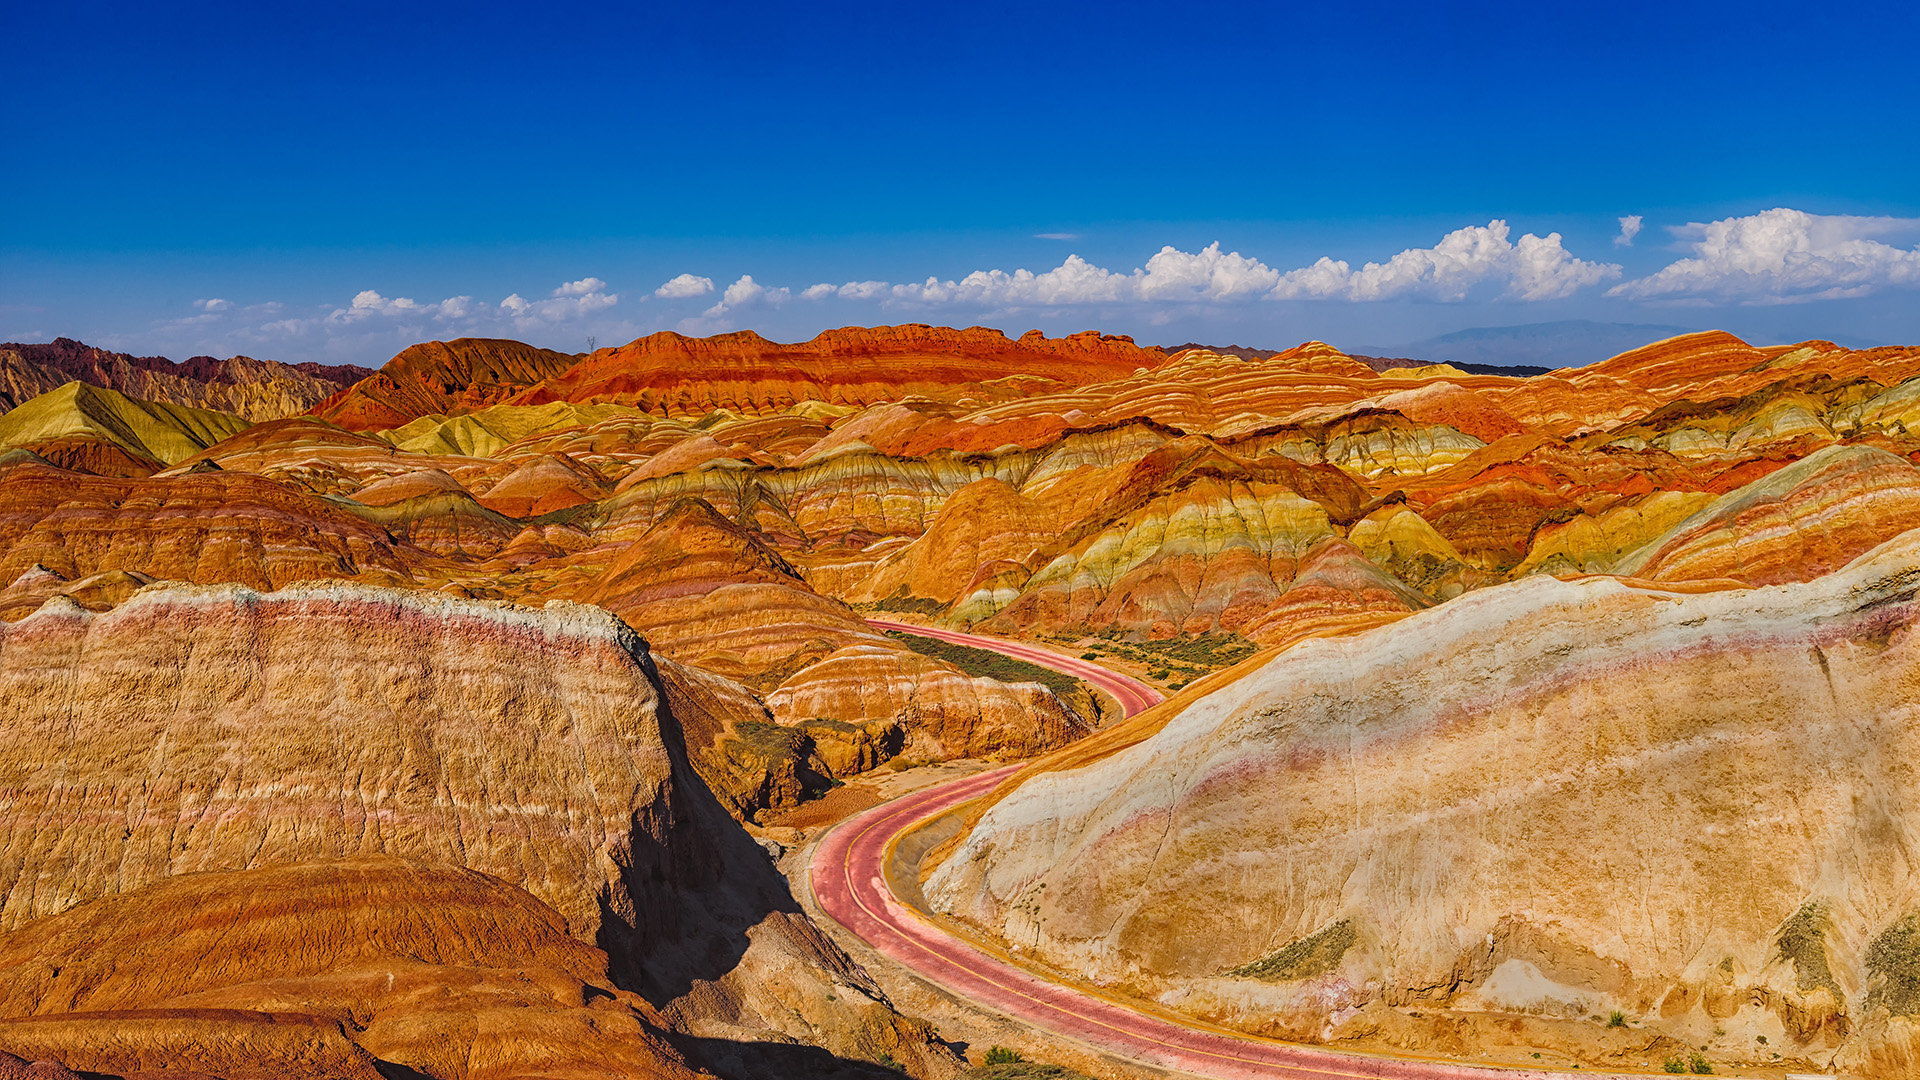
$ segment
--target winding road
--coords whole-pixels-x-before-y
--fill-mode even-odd
[[[809,878],[816,901],[825,913],[879,952],[957,996],[1017,1020],[1136,1061],[1223,1080],[1541,1080],[1576,1076],[1604,1078],[1607,1074],[1473,1066],[1433,1060],[1349,1053],[1255,1038],[1144,1010],[1048,979],[946,932],[894,893],[885,873],[897,840],[916,826],[982,795],[1020,767],[1014,765],[931,787],[870,809],[835,826],[818,845],[810,861]],[[1129,717],[1162,699],[1152,688],[1093,664],[1020,643],[879,620],[869,624],[994,651],[1080,677],[1116,697]]]

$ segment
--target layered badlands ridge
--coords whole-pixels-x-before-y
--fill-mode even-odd
[[[1491,1041],[1594,1051],[1607,1032],[1585,1018],[1620,1008],[1683,1047],[1709,1045],[1714,1059],[1769,1063],[1773,1053],[1874,1077],[1920,1070],[1920,886],[1912,851],[1920,786],[1915,774],[1920,532],[1913,532],[1816,581],[1768,588],[1672,588],[1620,578],[1539,578],[1488,589],[1361,636],[1305,642],[1177,713],[1157,734],[1093,764],[1034,775],[1000,799],[926,884],[933,905],[992,931],[1042,961],[1215,1020],[1283,1037],[1328,1040],[1368,1036],[1411,1048],[1461,1050]],[[1524,1016],[1507,1037],[1463,1019],[1487,1011]]]
[[[1756,348],[1722,333],[1673,338],[1589,367],[1519,380],[1427,367],[1380,372],[1319,342],[1265,357],[1163,352],[1093,333],[1060,339],[910,326],[833,332],[794,346],[743,333],[702,340],[663,334],[583,357],[485,339],[421,344],[301,414],[264,420],[266,399],[219,398],[215,374],[139,398],[58,384],[0,419],[0,616],[26,627],[107,625],[178,590],[134,594],[155,580],[240,584],[261,593],[319,581],[412,590],[404,620],[357,601],[330,618],[356,635],[469,620],[470,599],[577,602],[615,613],[649,642],[658,688],[701,790],[734,819],[758,821],[892,757],[1028,757],[1082,764],[1179,711],[1077,743],[1099,719],[1084,697],[977,677],[869,630],[862,616],[875,610],[1097,651],[1175,690],[1259,646],[1264,654],[1369,632],[1413,616],[1423,628],[1464,600],[1546,593],[1555,575],[1631,574],[1624,596],[1693,581],[1728,588],[1815,581],[1920,522],[1920,349]],[[279,861],[378,854],[431,863],[438,855],[333,843],[293,823]],[[576,931],[606,917],[515,870],[463,863],[528,890]],[[738,1009],[703,991],[648,999],[682,1033]],[[813,976],[755,960],[727,994],[800,993]],[[474,806],[523,804],[476,749]],[[766,1026],[826,1046],[847,1023],[765,1019]],[[311,794],[267,783],[235,821]],[[604,978],[618,990],[640,986],[617,948]],[[1137,978],[1170,991],[1193,973],[1147,967]],[[402,816],[373,814],[356,828],[383,843]],[[1197,701],[1244,669],[1199,680],[1176,701]],[[1194,994],[1194,1008],[1230,1018],[1235,1000]],[[597,851],[558,846],[554,874]],[[1000,894],[985,892],[978,918],[998,926]],[[34,912],[48,917],[87,895],[69,891]],[[529,661],[496,654],[502,686]],[[153,888],[186,865],[167,854]],[[1310,1026],[1310,1012],[1285,1008],[1282,1023]]]
[[[686,734],[713,728],[715,697],[699,675],[653,657],[627,625],[597,608],[562,603],[539,610],[331,582],[264,594],[238,587],[153,586],[99,615],[60,598],[0,632],[0,695],[9,705],[0,734],[0,970],[6,971],[0,1048],[108,1073],[180,1067],[214,1075],[369,1076],[384,1061],[438,1077],[687,1075],[664,1031],[695,1037],[704,1062],[740,1075],[781,1075],[736,1041],[806,1039],[853,1058],[886,1053],[923,1071],[943,1053],[924,1028],[893,1013],[872,981],[804,919],[763,853],[732,822],[686,758]]]
[[[345,387],[375,374],[369,369],[352,365],[286,364],[240,356],[222,360],[204,356],[177,363],[158,357],[138,357],[90,347],[65,338],[46,345],[0,344],[0,406],[9,409],[36,396],[75,381],[147,401],[234,414],[257,422],[302,412]]]

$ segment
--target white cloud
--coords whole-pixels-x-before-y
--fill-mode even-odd
[[[1920,219],[1810,214],[1799,210],[1778,207],[1757,214],[1671,228],[1672,233],[1686,242],[1692,253],[1651,275],[1615,286],[1607,295],[1637,299],[1707,298],[1756,303],[1778,303],[1863,296],[1884,287],[1920,286],[1920,249],[1904,249],[1872,238],[1920,234]]]
[[[1613,244],[1619,247],[1631,247],[1636,236],[1643,230],[1643,217],[1639,215],[1626,215],[1618,218],[1620,233],[1614,239]]]
[[[716,286],[711,278],[683,273],[665,282],[653,292],[656,297],[668,299],[682,299],[702,296],[711,294]]]
[[[1034,238],[1059,241],[1069,241],[1076,240],[1081,238],[1081,234],[1062,232],[1050,232],[1044,233],[1034,234]]]
[[[1218,241],[1193,254],[1167,245],[1131,273],[1112,272],[1072,254],[1053,270],[977,271],[957,281],[930,278],[923,282],[888,286],[879,282],[850,283],[839,287],[815,286],[801,295],[883,300],[900,306],[943,305],[1014,308],[1109,303],[1228,303],[1259,299],[1317,298],[1370,301],[1413,295],[1463,301],[1474,287],[1487,283],[1504,286],[1507,297],[1530,301],[1557,299],[1620,274],[1619,266],[1577,259],[1565,249],[1558,232],[1542,237],[1529,233],[1510,243],[1508,223],[1498,221],[1449,233],[1434,248],[1405,250],[1384,264],[1369,263],[1356,270],[1347,262],[1324,258],[1310,266],[1283,273],[1255,258],[1222,249]]]
[[[768,288],[757,283],[751,275],[744,275],[724,290],[721,300],[702,313],[703,318],[712,319],[721,317],[744,308],[767,307],[777,307],[783,305],[791,296],[790,290],[784,287]]]
[[[227,311],[233,308],[233,303],[229,300],[216,298],[198,299],[193,302],[194,307],[206,312],[213,313]]]
[[[606,283],[599,278],[590,276],[573,282],[563,283],[550,294],[555,297],[576,297],[604,293],[606,289]]]
[[[834,295],[844,299],[867,300],[885,300],[891,296],[895,286],[883,281],[868,280],[847,283],[837,287],[829,285],[818,285],[810,287],[801,295],[809,299],[819,299]]]
[[[590,277],[558,285],[548,299],[533,301],[513,292],[496,306],[482,303],[470,295],[453,296],[436,303],[422,303],[407,297],[388,298],[372,288],[357,293],[346,307],[334,308],[323,320],[337,327],[379,319],[423,333],[449,333],[453,328],[470,333],[498,332],[509,325],[520,330],[581,319],[615,306],[620,295],[606,292],[606,282]],[[282,334],[299,332],[304,320],[288,319],[262,325]]]
[[[1165,246],[1147,261],[1144,276],[1136,270],[1137,291],[1141,299],[1196,299],[1223,300],[1255,296],[1271,291],[1280,281],[1280,273],[1255,259],[1244,257],[1237,252],[1221,253],[1219,243],[1215,242],[1195,255],[1181,252],[1171,246]]]
[[[444,299],[437,307],[437,316],[446,319],[460,319],[475,315],[485,309],[485,305],[478,303],[470,294]]]
[[[348,307],[335,309],[328,317],[329,321],[337,323],[352,323],[379,316],[395,316],[424,313],[423,306],[410,298],[388,298],[371,288],[355,294]]]
[[[930,278],[923,283],[895,285],[882,292],[883,282],[851,283],[838,289],[839,295],[855,298],[885,298],[904,304],[967,304],[983,306],[1047,306],[1144,301],[1224,301],[1256,297],[1272,289],[1280,279],[1279,273],[1257,260],[1232,252],[1223,253],[1217,242],[1197,253],[1185,253],[1168,245],[1130,273],[1119,273],[1096,266],[1073,254],[1058,267],[1038,274],[1025,269],[977,271],[955,282]]]
[[[517,328],[526,329],[545,323],[559,323],[580,319],[612,307],[618,303],[619,295],[605,292],[606,283],[594,276],[577,281],[564,283],[554,289],[547,300],[531,301],[514,292],[500,302],[499,311],[512,320]],[[450,299],[442,306],[454,304]],[[472,298],[455,298],[466,301]]]
[[[1284,273],[1270,295],[1280,299],[1325,298],[1364,301],[1384,300],[1402,296],[1421,296],[1444,301],[1465,301],[1471,288],[1484,283],[1504,283],[1508,297],[1529,301],[1558,299],[1622,273],[1620,266],[1577,259],[1563,247],[1559,232],[1540,237],[1528,232],[1516,243],[1508,243],[1510,229],[1505,221],[1495,219],[1486,226],[1471,226],[1448,233],[1434,248],[1405,250],[1384,263],[1368,263],[1356,271],[1346,262],[1323,257],[1312,266]]]

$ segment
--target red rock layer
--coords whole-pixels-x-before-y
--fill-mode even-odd
[[[461,867],[374,858],[175,876],[138,890],[95,900],[0,936],[0,1017],[0,1044],[90,1071],[128,1072],[153,1069],[294,1077],[382,1076],[396,1065],[445,1080],[516,1076],[690,1078],[693,1074],[665,1040],[662,1017],[642,999],[611,984],[605,954],[568,936],[565,919],[518,887]]]
[[[314,415],[354,430],[394,428],[422,416],[464,412],[503,402],[529,386],[565,371],[578,358],[508,340],[463,338],[448,342],[434,341],[411,346],[393,358],[377,372],[337,392],[312,409]]]
[[[776,551],[750,531],[726,519],[701,499],[684,499],[675,503],[639,538],[625,548],[577,598],[613,611],[642,632],[663,654],[731,677],[763,680],[776,671],[773,682],[844,645],[876,637],[845,604],[815,594]]]
[[[425,552],[406,552],[385,530],[337,506],[257,476],[214,471],[163,479],[125,479],[87,476],[31,463],[0,470],[0,580],[12,580],[37,563],[71,580],[117,569],[155,577],[206,583],[237,581],[260,589],[311,579],[350,578],[393,584],[411,582]]]
[[[1872,548],[1920,525],[1920,467],[1905,459],[1867,446],[1835,447],[1819,452],[1729,494],[1685,520],[1613,568],[1619,573],[1660,580],[1738,579],[1758,586],[1805,581],[1836,571]]]
[[[594,353],[573,368],[516,397],[515,404],[538,404],[551,401],[614,402],[674,416],[700,416],[719,408],[752,414],[777,412],[804,401],[864,405],[916,395],[945,395],[966,387],[979,397],[1011,396],[1030,386],[1074,386],[1115,378],[1158,363],[1164,355],[1157,349],[1141,349],[1129,339],[1088,332],[1051,340],[1035,330],[1014,341],[995,330],[977,327],[965,330],[911,324],[893,327],[849,328],[824,332],[808,342],[789,345],[771,342],[748,330],[700,340],[664,331],[623,346]],[[985,386],[1000,379],[1015,379],[1016,386]]]

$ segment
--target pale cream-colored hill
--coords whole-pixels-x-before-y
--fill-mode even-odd
[[[1451,1051],[1511,1042],[1621,1066],[1647,1060],[1596,1018],[1618,1009],[1676,1049],[1705,1046],[1712,1061],[1847,1069],[1863,1076],[1913,1075],[1920,1063],[1920,875],[1911,838],[1920,834],[1920,662],[1920,532],[1912,532],[1813,582],[1754,589],[1539,577],[1482,590],[1356,637],[1303,641],[1248,676],[1193,703],[1150,739],[1080,769],[1040,773],[997,803],[927,882],[931,901],[1047,962],[1219,1021],[1297,1039],[1369,1038],[1413,1049]]]

